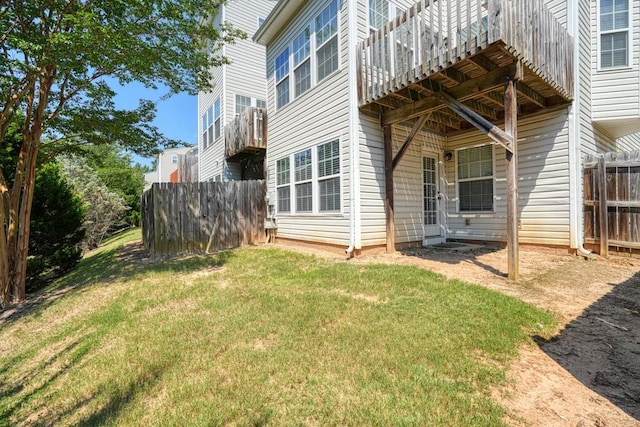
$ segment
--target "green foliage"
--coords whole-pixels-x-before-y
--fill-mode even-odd
[[[122,228],[126,223],[127,206],[123,197],[106,186],[98,174],[90,167],[85,159],[80,157],[66,157],[61,160],[64,172],[69,182],[80,196],[86,208],[84,225],[86,232],[84,243],[88,249],[95,249],[106,236]]]
[[[48,163],[41,168],[37,174],[32,213],[31,218],[31,232],[29,244],[29,256],[27,270],[27,290],[32,291],[41,287],[53,278],[57,277],[69,271],[80,261],[82,254],[84,207],[80,197],[74,192],[61,173],[58,163]]]
[[[123,199],[127,209],[125,220],[128,225],[133,227],[138,226],[141,216],[140,212],[141,206],[140,202],[144,187],[144,174],[148,169],[138,164],[132,165],[132,160],[130,155],[122,152],[113,146],[91,146],[86,149],[85,156],[88,166],[92,168],[105,186],[112,192],[118,195]]]

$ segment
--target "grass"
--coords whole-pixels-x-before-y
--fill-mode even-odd
[[[139,232],[129,232],[84,259],[78,270],[53,287],[66,293],[5,325],[0,329],[0,426],[11,425],[325,425],[501,425],[504,410],[492,400],[492,390],[504,384],[506,368],[521,344],[534,335],[550,335],[557,325],[551,315],[518,300],[476,286],[451,280],[422,269],[402,266],[337,263],[276,249],[248,248],[218,254],[147,264],[119,259],[119,247],[139,237]]]

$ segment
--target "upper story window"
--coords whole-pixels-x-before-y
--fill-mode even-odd
[[[295,95],[296,97],[307,91],[311,86],[311,70],[310,47],[310,28],[307,26],[293,42],[293,54]]]
[[[318,81],[322,80],[334,71],[338,69],[338,58],[339,54],[337,33],[338,29],[338,2],[332,1],[316,18],[316,43],[317,69]]]
[[[386,0],[369,0],[369,26],[373,29],[378,29],[380,28],[389,21],[390,9],[393,5]]]
[[[276,108],[281,108],[289,102],[289,49],[288,47],[275,59],[275,71],[276,93]]]
[[[251,107],[252,105],[252,98],[250,97],[245,96],[236,94],[235,99],[235,112],[236,116],[240,114],[246,110],[244,109]]]
[[[172,155],[172,163],[175,164],[178,162],[178,156],[176,155]]]
[[[276,108],[278,109],[289,103],[294,98],[300,96],[316,84],[331,74],[339,68],[338,15],[338,0],[333,0],[309,23],[275,59],[274,66],[276,93]]]
[[[604,69],[609,68],[626,67],[630,65],[630,42],[631,38],[630,17],[630,4],[629,0],[599,0],[598,4],[599,44],[599,68]]]
[[[220,98],[217,98],[215,101],[202,116],[202,143],[203,149],[205,149],[221,136],[221,109]]]
[[[494,211],[493,200],[494,200],[493,193],[494,184],[493,173],[493,145],[490,144],[481,146],[457,150],[457,171],[458,185],[459,211]]]

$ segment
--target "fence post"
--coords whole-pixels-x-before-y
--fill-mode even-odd
[[[608,233],[608,208],[607,203],[606,180],[606,169],[605,156],[598,157],[597,169],[598,179],[599,209],[599,220],[600,256],[608,257],[608,242],[609,238]]]

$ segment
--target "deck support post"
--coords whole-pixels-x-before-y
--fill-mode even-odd
[[[391,125],[383,125],[384,156],[385,178],[385,204],[386,226],[386,253],[395,253],[395,230],[394,207],[394,191],[393,168],[392,138]]]
[[[519,280],[519,247],[518,224],[518,173],[517,150],[517,113],[518,115],[516,84],[522,73],[516,72],[515,76],[507,81],[505,92],[505,131],[510,136],[512,143],[510,149],[505,151],[506,161],[506,181],[507,203],[507,226],[508,278],[515,281]]]

